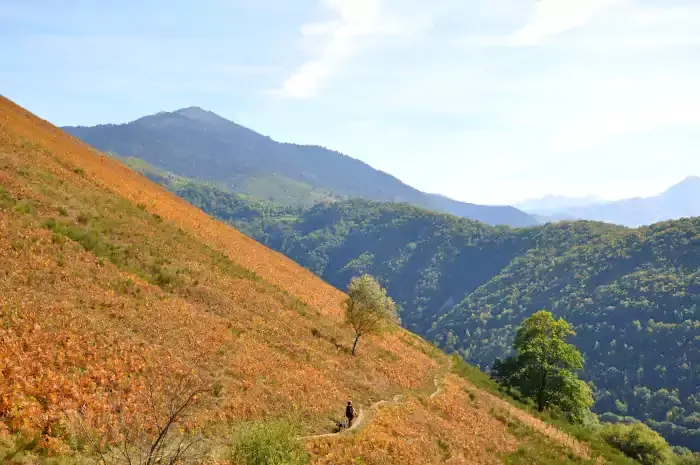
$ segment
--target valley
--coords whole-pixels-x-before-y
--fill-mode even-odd
[[[390,204],[359,200],[320,205],[307,209],[290,209],[229,194],[214,188],[192,183],[169,184],[165,178],[151,173],[151,178],[159,180],[188,201],[290,257],[335,286],[343,288],[352,276],[366,272],[378,277],[401,308],[402,325],[485,369],[507,352],[517,324],[543,307],[572,322],[577,330],[576,343],[584,352],[587,362],[585,376],[597,389],[596,411],[608,420],[641,419],[662,433],[674,444],[697,449],[700,437],[697,423],[700,373],[695,361],[700,359],[700,315],[698,307],[700,252],[700,223],[695,219],[666,222],[635,230],[596,222],[567,222],[517,230],[494,227],[401,204]]]
[[[348,397],[365,406],[400,394],[403,401],[379,407],[367,425],[347,436],[314,440],[303,446],[313,463],[407,464],[412,463],[497,463],[546,453],[548,459],[583,463],[603,453],[627,463],[607,448],[585,449],[533,417],[526,428],[518,418],[531,418],[529,413],[499,414],[507,405],[492,398],[458,372],[445,376],[449,357],[405,329],[364,341],[357,358],[348,354],[352,336],[340,317],[343,294],[286,258],[212,218],[108,156],[102,154],[3,98],[0,102],[0,298],[0,456],[7,463],[77,464],[90,462],[99,442],[123,441],[131,448],[154,417],[190,385],[198,394],[178,434],[195,437],[198,463],[230,463],[230,448],[242,430],[292,415],[302,434],[327,432]],[[443,379],[444,389],[434,395],[436,375]]]
[[[27,0],[0,3],[0,385],[0,465],[700,465],[700,140],[700,1],[542,0],[510,1],[282,0],[69,2]]]

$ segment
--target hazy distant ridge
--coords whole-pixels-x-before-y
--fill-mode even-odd
[[[533,217],[511,206],[486,206],[467,203],[419,191],[394,177],[346,155],[318,146],[298,145],[278,142],[208,111],[193,107],[170,112],[163,112],[141,118],[127,124],[63,128],[68,132],[100,150],[114,152],[123,157],[130,156],[140,158],[153,165],[182,176],[214,181],[229,190],[284,204],[310,205],[325,200],[331,201],[351,197],[394,202],[403,202],[476,220],[492,225],[527,226],[537,224]]]
[[[643,198],[639,197],[609,202],[601,202],[585,205],[576,205],[573,200],[584,200],[550,196],[543,199],[525,202],[518,205],[521,209],[542,215],[548,215],[543,220],[581,219],[601,221],[633,227],[652,224],[656,222],[675,219],[700,216],[700,177],[690,176],[679,183],[670,187],[665,191],[657,195]],[[539,208],[549,202],[553,206],[557,201],[568,206],[547,211]]]

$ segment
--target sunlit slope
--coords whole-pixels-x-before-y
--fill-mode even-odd
[[[428,400],[436,376],[442,379],[447,368],[446,357],[412,334],[400,330],[382,339],[362,339],[357,359],[348,354],[353,336],[340,320],[341,293],[289,260],[209,217],[149,181],[5,99],[0,99],[0,443],[11,434],[40,438],[40,449],[48,453],[67,454],[74,434],[64,417],[77,412],[88,426],[103,430],[140,405],[145,391],[166,398],[172,381],[192,368],[201,382],[212,388],[210,398],[198,405],[187,424],[207,430],[210,438],[243,419],[265,419],[292,412],[298,415],[308,433],[327,432],[349,397],[362,407],[401,394],[403,401],[379,408],[355,436],[308,441],[316,463],[327,463],[327,456],[337,455],[339,463],[352,463],[359,453],[370,464],[439,463],[498,463],[500,454],[512,453],[522,440],[485,405],[472,405],[467,383],[462,379],[447,380],[444,391]],[[225,435],[215,441],[225,450]]]
[[[300,267],[284,256],[270,250],[235,230],[222,224],[163,189],[152,183],[115,160],[97,153],[90,147],[47,122],[38,118],[0,95],[0,110],[2,124],[11,128],[15,146],[21,143],[22,138],[41,144],[57,159],[80,166],[94,183],[111,190],[118,195],[135,203],[145,204],[151,212],[159,214],[234,257],[236,262],[248,268],[267,280],[284,287],[306,301],[325,311],[331,311],[337,308],[342,296],[336,289],[322,283],[311,273]]]
[[[428,347],[410,334],[400,332],[382,341],[363,340],[361,363],[347,356],[344,350],[352,335],[335,318],[342,294],[285,258],[207,216],[146,180],[5,100],[0,108],[0,178],[2,189],[2,271],[3,326],[26,352],[14,354],[38,362],[45,357],[60,376],[81,357],[82,349],[75,348],[77,360],[56,356],[52,342],[65,331],[77,344],[90,345],[94,335],[114,342],[104,342],[108,350],[124,351],[111,356],[96,349],[108,365],[152,349],[186,363],[204,357],[207,375],[229,379],[220,403],[231,404],[230,412],[219,408],[219,414],[233,418],[270,412],[293,401],[316,413],[335,408],[349,397],[379,398],[387,391],[420,387],[431,382],[430,372],[439,365],[421,351]],[[19,364],[16,379],[31,366]],[[37,342],[22,342],[29,335]],[[56,402],[63,396],[58,388]],[[49,394],[47,404],[55,397]]]

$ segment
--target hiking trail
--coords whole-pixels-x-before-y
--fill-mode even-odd
[[[347,428],[341,431],[332,433],[325,433],[300,437],[299,439],[305,440],[341,436],[358,428],[364,424],[366,416],[365,415],[365,409],[360,407],[357,417],[350,428]],[[452,360],[450,359],[446,369],[441,373],[435,375],[434,380],[435,390],[426,399],[432,399],[441,393],[443,389],[442,384],[442,380],[451,372]],[[392,400],[381,400],[374,403],[368,407],[368,411],[373,411],[382,406],[395,405],[402,401],[405,397],[404,393],[393,396]]]
[[[576,455],[587,460],[592,458],[590,449],[587,444],[583,443],[570,434],[562,431],[514,406],[505,400],[487,391],[479,390],[479,397],[485,400],[490,404],[552,440],[564,446],[570,447]],[[341,437],[365,425],[367,420],[365,409],[360,407],[358,415],[352,426],[339,432],[309,435],[298,438],[302,440],[311,440],[325,438]],[[435,390],[427,396],[425,400],[431,400],[444,391],[444,380],[451,373],[452,363],[451,358],[446,367],[434,376]],[[373,403],[366,411],[371,412],[382,406],[389,406],[396,405],[404,399],[406,395],[400,394],[395,396],[390,400],[383,400]],[[600,456],[596,461],[601,464]]]

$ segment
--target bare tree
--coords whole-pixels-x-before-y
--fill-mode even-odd
[[[345,302],[345,320],[353,329],[355,333],[355,340],[353,345],[352,354],[355,355],[359,338],[366,334],[379,334],[389,328],[398,324],[399,320],[394,301],[387,295],[386,290],[371,276],[366,274],[352,279],[348,288],[348,297]]]
[[[144,398],[138,407],[121,405],[117,406],[120,416],[116,424],[111,430],[108,438],[100,437],[86,427],[80,417],[78,423],[96,461],[100,465],[177,465],[199,462],[203,457],[202,450],[194,450],[201,441],[201,436],[187,432],[184,425],[192,409],[210,389],[201,388],[201,383],[195,377],[185,375],[174,381],[170,379],[164,381],[159,392],[151,376],[145,376]]]

